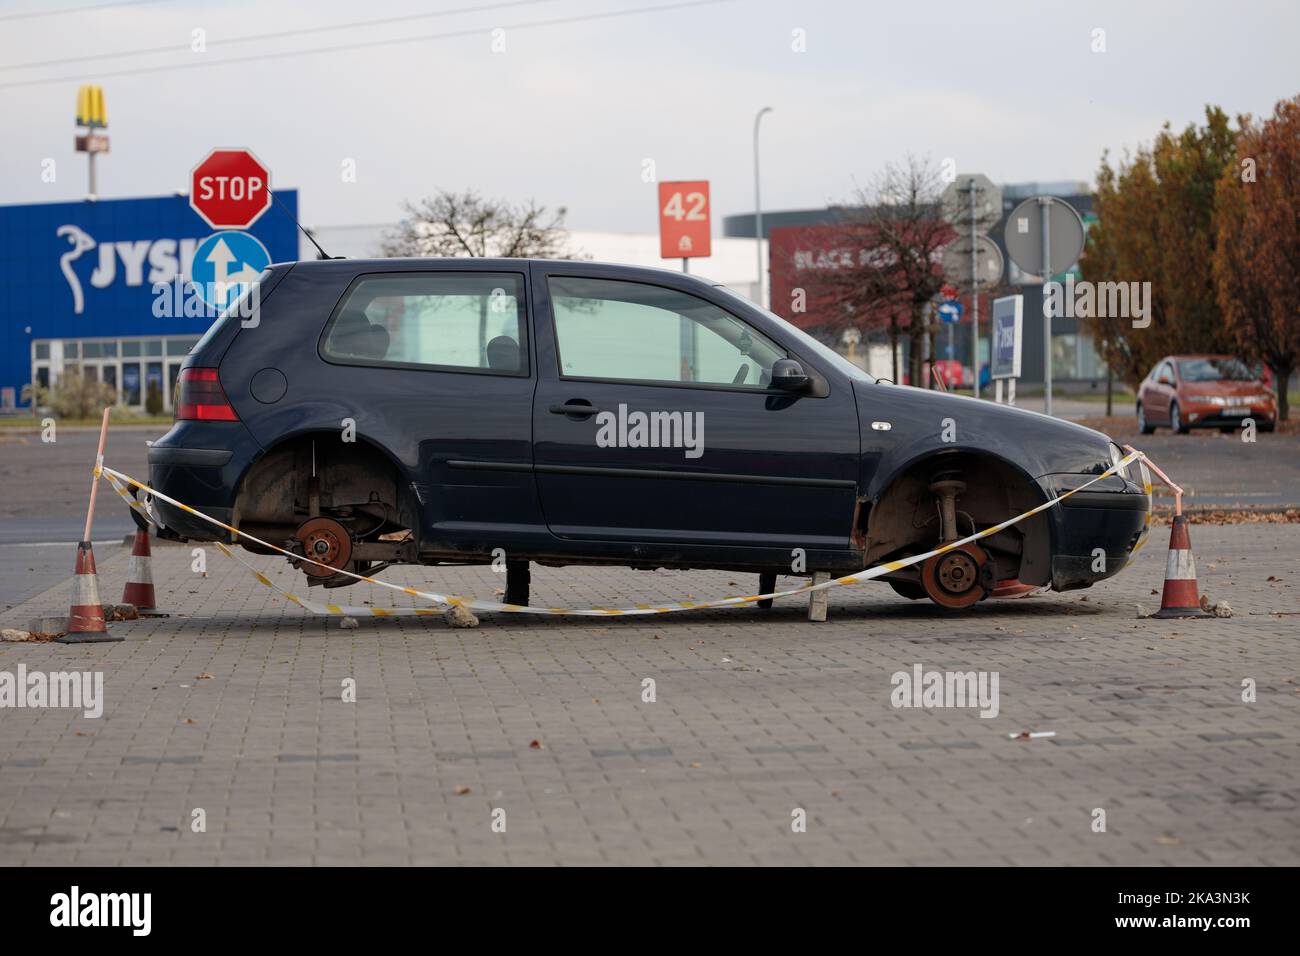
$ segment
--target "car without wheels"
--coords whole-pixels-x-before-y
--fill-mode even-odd
[[[758,574],[759,594],[774,591],[776,575],[798,570],[840,575],[928,550],[1005,520],[1096,477],[1121,458],[1117,446],[1099,432],[1032,412],[948,394],[879,382],[804,332],[717,284],[664,270],[570,261],[416,258],[395,260],[326,260],[273,265],[257,284],[257,321],[241,321],[235,308],[213,325],[184,362],[174,427],[149,450],[151,484],[161,492],[244,532],[291,549],[311,584],[336,588],[395,564],[487,564],[504,552],[509,570],[506,602],[526,604],[529,563],[725,570]],[[1030,519],[886,577],[897,593],[957,611],[996,593],[1087,587],[1121,570],[1145,531],[1150,503],[1137,474],[1122,470]],[[231,535],[157,498],[147,505],[171,538],[230,541]]]

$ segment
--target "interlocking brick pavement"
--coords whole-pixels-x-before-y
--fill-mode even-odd
[[[1136,620],[1134,604],[1158,605],[1168,529],[1157,528],[1137,566],[1089,591],[983,604],[965,616],[948,616],[875,583],[832,591],[829,622],[807,623],[803,601],[787,600],[768,613],[752,608],[613,620],[484,615],[479,629],[453,630],[439,618],[363,619],[354,631],[285,603],[211,548],[206,578],[191,572],[189,548],[156,546],[153,568],[161,601],[175,616],[111,625],[125,643],[75,646],[0,643],[0,671],[99,669],[105,674],[105,713],[98,721],[69,710],[0,709],[0,864],[1290,864],[1300,863],[1298,646],[1300,535],[1287,525],[1196,526],[1191,529],[1204,591],[1236,608],[1232,620],[1165,622]],[[753,591],[754,581],[731,574],[533,568],[534,600],[571,606],[628,604]],[[1000,714],[983,720],[974,709],[894,709],[889,676],[919,663],[927,669],[999,672]],[[505,581],[484,567],[385,571],[387,579],[487,597]],[[67,613],[66,582],[0,617],[2,626],[21,626],[38,614]],[[97,552],[104,597],[120,595],[128,548]],[[329,596],[389,605],[405,596],[363,584]],[[299,576],[271,558],[249,558],[295,589]],[[1013,741],[1009,733],[1055,730],[1055,738]],[[1093,808],[1106,809],[1107,833],[1091,832]],[[791,832],[793,809],[807,810],[807,832]],[[1244,678],[1257,681],[1257,702],[1240,701]],[[642,679],[656,681],[657,702],[642,703]],[[506,833],[491,830],[493,808],[506,811]],[[195,808],[206,811],[206,833],[191,832]],[[356,680],[357,702],[340,699],[346,678]]]

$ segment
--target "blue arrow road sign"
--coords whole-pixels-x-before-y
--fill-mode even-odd
[[[238,299],[246,287],[256,281],[263,270],[270,264],[271,258],[267,249],[257,238],[246,232],[234,231],[222,231],[209,236],[197,247],[193,259],[190,278],[204,301],[214,308],[223,309]]]
[[[938,310],[939,317],[942,322],[953,324],[958,323],[963,315],[964,309],[961,303],[955,300],[947,300],[939,305]]]

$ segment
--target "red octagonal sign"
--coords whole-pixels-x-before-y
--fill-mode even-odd
[[[255,222],[271,205],[269,170],[249,149],[218,148],[213,150],[192,170],[190,185],[190,206],[214,229],[243,229]]]

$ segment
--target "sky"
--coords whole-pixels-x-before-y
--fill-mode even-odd
[[[440,190],[472,188],[491,197],[566,207],[573,230],[656,231],[656,188],[644,180],[647,159],[659,179],[710,179],[716,234],[721,216],[753,210],[752,130],[756,110],[771,106],[760,131],[764,209],[815,208],[846,199],[887,163],[915,154],[1002,182],[1093,180],[1104,151],[1118,157],[1151,139],[1166,121],[1178,128],[1202,118],[1206,102],[1238,113],[1268,114],[1277,100],[1300,93],[1294,46],[1300,37],[1300,5],[1293,0],[1068,2],[1029,0],[873,2],[869,0],[727,0],[686,4],[681,0],[371,0],[365,4],[327,0],[0,0],[0,203],[73,200],[86,194],[86,157],[73,152],[75,92],[86,81],[105,87],[112,152],[99,162],[99,195],[108,198],[184,192],[190,168],[214,146],[248,146],[271,168],[273,187],[298,189],[306,226],[388,223],[401,218],[401,204]],[[83,60],[88,56],[156,48],[165,51]],[[204,31],[206,52],[191,50],[195,30]]]

